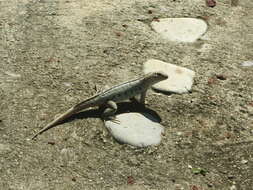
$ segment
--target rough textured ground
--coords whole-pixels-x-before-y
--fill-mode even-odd
[[[0,7],[0,110],[0,189],[20,190],[35,189],[141,189],[190,189],[194,190],[215,189],[252,189],[253,181],[253,68],[241,68],[241,62],[252,59],[253,43],[253,0],[233,0],[233,7],[230,0],[219,0],[215,8],[208,8],[203,0],[131,0],[127,1],[115,0],[0,0]],[[95,93],[95,86],[100,87],[110,86],[140,75],[143,62],[151,58],[159,59],[194,70],[197,74],[192,94],[166,96],[148,92],[148,107],[160,115],[165,131],[161,146],[142,149],[134,148],[116,143],[107,133],[96,111],[80,114],[73,119],[46,132],[34,141],[27,140],[57,114]],[[205,19],[209,26],[207,33],[201,40],[191,44],[180,44],[163,41],[150,27],[150,23],[154,17],[158,18],[175,17],[199,17]]]

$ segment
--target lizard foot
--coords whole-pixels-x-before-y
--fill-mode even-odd
[[[104,120],[108,120],[114,123],[119,124],[120,124],[120,121],[114,116],[110,116],[108,117]]]

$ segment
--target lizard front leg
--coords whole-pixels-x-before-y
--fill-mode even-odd
[[[104,110],[102,115],[103,119],[108,120],[108,119],[116,123],[120,123],[119,122],[115,117],[114,114],[115,114],[117,110],[117,106],[116,102],[112,101],[108,101],[106,104],[106,109]]]
[[[146,93],[148,91],[146,91],[142,92],[139,96],[137,96],[130,98],[131,101],[139,103],[144,105],[145,107],[145,103]]]
[[[141,93],[140,102],[141,104],[145,105],[145,101],[147,90],[145,90],[145,91]]]

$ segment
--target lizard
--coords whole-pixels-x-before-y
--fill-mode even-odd
[[[102,106],[107,106],[103,113],[102,116],[105,118],[113,119],[111,117],[117,110],[117,103],[125,100],[134,98],[138,95],[141,95],[139,102],[145,105],[145,99],[147,90],[153,85],[159,82],[168,78],[168,75],[162,72],[153,72],[145,75],[136,79],[132,80],[122,83],[102,92],[95,95],[83,101],[72,107],[64,113],[59,116],[39,131],[31,138],[34,139],[39,135],[50,128],[60,123],[71,116],[83,110],[91,107]]]

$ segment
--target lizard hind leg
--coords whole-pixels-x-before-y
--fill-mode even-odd
[[[103,112],[102,116],[103,120],[109,120],[111,121],[119,124],[119,121],[116,119],[114,114],[116,113],[117,109],[117,104],[113,101],[108,101],[106,105],[106,109]]]

